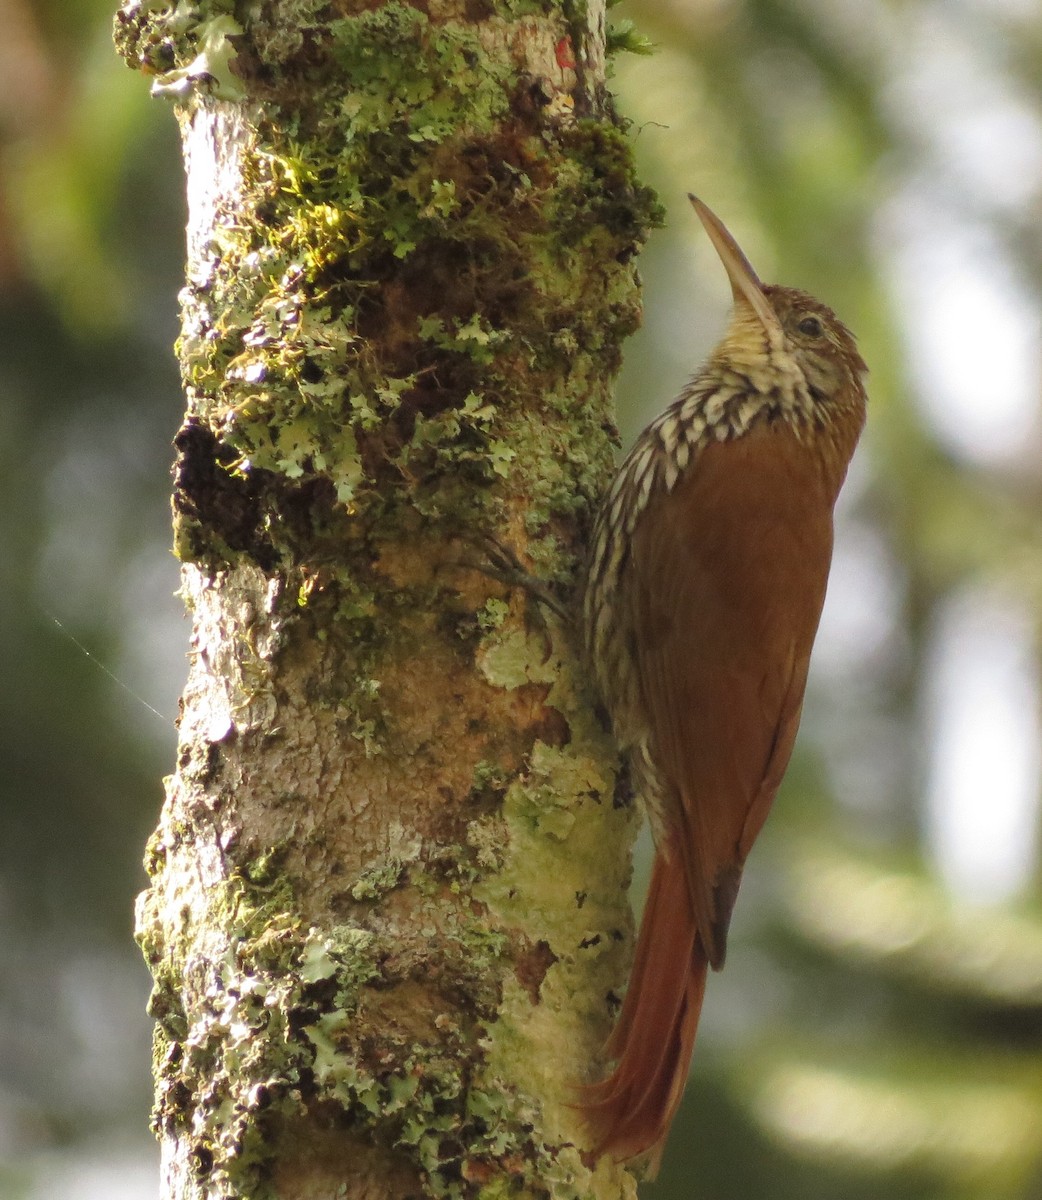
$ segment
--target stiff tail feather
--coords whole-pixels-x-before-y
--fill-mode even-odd
[[[651,1150],[650,1178],[657,1172],[668,1132],[684,1091],[704,994],[708,962],[695,928],[685,876],[679,854],[667,859],[657,854],[638,939],[630,982],[619,1018],[605,1050],[617,1063],[610,1077],[583,1090],[582,1107],[596,1138],[595,1154],[608,1154],[621,1162]]]

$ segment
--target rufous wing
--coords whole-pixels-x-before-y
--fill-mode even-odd
[[[638,671],[650,727],[652,754],[672,800],[660,823],[675,834],[669,841],[683,856],[694,920],[712,966],[722,965],[728,924],[745,858],[767,814],[789,758],[797,730],[812,645],[823,602],[832,545],[831,503],[822,497],[815,457],[784,427],[763,429],[731,442],[707,446],[670,494],[655,498],[635,532],[624,588],[630,609]]]
[[[670,493],[654,497],[634,534],[618,597],[633,646],[654,760],[667,799],[665,811],[651,814],[656,833],[656,859],[627,992],[607,1050],[617,1063],[610,1077],[585,1091],[584,1106],[597,1138],[597,1151],[625,1159],[650,1150],[655,1170],[686,1082],[709,967],[723,965],[727,931],[746,856],[766,817],[789,759],[797,731],[810,654],[822,604],[832,546],[831,499],[808,452],[785,430],[764,429],[732,442],[705,447]]]

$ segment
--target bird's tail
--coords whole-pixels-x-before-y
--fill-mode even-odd
[[[670,859],[656,856],[629,984],[620,1015],[605,1050],[617,1063],[610,1077],[583,1090],[582,1107],[596,1138],[595,1154],[609,1154],[620,1162],[652,1150],[649,1175],[654,1178],[671,1124],[684,1091],[704,995],[708,961],[695,928],[682,862],[677,854]]]

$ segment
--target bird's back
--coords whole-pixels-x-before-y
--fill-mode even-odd
[[[811,650],[823,602],[832,546],[831,481],[823,476],[820,459],[784,422],[760,426],[733,442],[708,445],[670,493],[656,496],[635,532],[629,560],[619,582],[624,626],[635,649],[639,708],[662,790],[672,797],[664,812],[652,812],[662,844],[674,833],[689,866],[699,930],[713,965],[721,964],[734,890],[728,882],[739,871],[763,822],[789,758],[798,723]],[[712,893],[724,879],[731,902],[718,903]]]

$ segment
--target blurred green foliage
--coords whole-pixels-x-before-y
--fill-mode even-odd
[[[726,283],[683,198],[695,189],[726,219],[765,279],[803,286],[826,299],[857,332],[872,372],[870,426],[848,489],[839,544],[879,546],[879,560],[853,557],[855,583],[874,595],[884,633],[876,653],[821,654],[796,761],[747,876],[727,972],[713,979],[691,1085],[653,1195],[707,1199],[1028,1200],[1042,1193],[1042,921],[1034,888],[992,908],[976,908],[944,888],[924,837],[924,694],[933,616],[953,589],[978,582],[1014,588],[1036,624],[1042,611],[1042,487],[1035,457],[987,461],[955,452],[924,407],[909,367],[917,334],[892,280],[887,212],[915,179],[988,226],[1037,307],[1042,271],[1037,178],[1031,202],[989,205],[943,156],[943,132],[901,82],[916,43],[950,39],[953,99],[963,84],[961,52],[1002,74],[1042,137],[1042,20],[1030,4],[911,0],[628,0],[619,47],[655,43],[653,56],[616,55],[615,80],[647,181],[657,187],[671,218],[644,255],[648,326],[632,343],[620,389],[621,422],[628,437],[668,400],[710,347],[727,311]],[[147,1100],[147,978],[129,941],[132,897],[143,883],[138,863],[174,750],[173,720],[185,649],[169,546],[167,465],[181,405],[173,356],[183,223],[183,189],[173,118],[110,50],[111,0],[11,0],[0,112],[3,164],[0,192],[0,734],[0,918],[7,963],[0,980],[0,1183],[29,1193],[33,1156],[125,1127],[143,1133]],[[163,724],[81,652],[73,638],[170,720]],[[884,562],[889,587],[863,573]]]
[[[133,896],[145,881],[140,862],[175,746],[174,718],[184,658],[176,565],[169,554],[168,443],[180,420],[181,397],[172,351],[183,242],[183,190],[175,125],[112,54],[107,3],[63,3],[7,5],[0,51],[0,430],[0,813],[0,941],[5,949],[0,994],[0,1195],[29,1194],[47,1156],[82,1139],[118,1139],[132,1129],[147,1149],[149,1023],[143,1011],[150,981],[131,940]],[[101,663],[165,716],[162,721],[104,674]]]
[[[802,286],[826,299],[855,330],[871,370],[869,427],[841,507],[839,546],[878,545],[892,579],[884,588],[871,575],[874,559],[854,560],[854,586],[874,595],[885,634],[875,652],[819,649],[796,759],[746,876],[728,970],[711,982],[692,1078],[654,1193],[664,1198],[896,1197],[921,1200],[1042,1196],[1042,925],[1035,888],[983,908],[952,894],[937,875],[923,797],[930,730],[923,712],[935,615],[955,589],[991,585],[1015,592],[1038,626],[1042,523],[1036,458],[954,456],[911,371],[917,329],[894,282],[891,212],[924,185],[995,232],[1000,251],[1014,264],[1037,311],[1040,280],[1036,209],[984,208],[943,157],[949,130],[928,105],[910,112],[904,102],[916,39],[952,40],[949,87],[958,96],[961,46],[969,46],[971,66],[1001,75],[1039,135],[1042,19],[1022,5],[856,4],[798,0],[682,0],[653,5],[634,0],[622,9],[657,46],[654,59],[618,59],[615,83],[633,126],[642,173],[668,206],[670,225],[645,255],[648,322],[628,355],[619,395],[625,428],[632,436],[710,348],[727,306],[726,284],[683,200],[686,189],[701,193],[727,221],[765,280]],[[1038,809],[1019,835],[1031,843]],[[842,785],[854,775],[861,784],[852,796]]]

